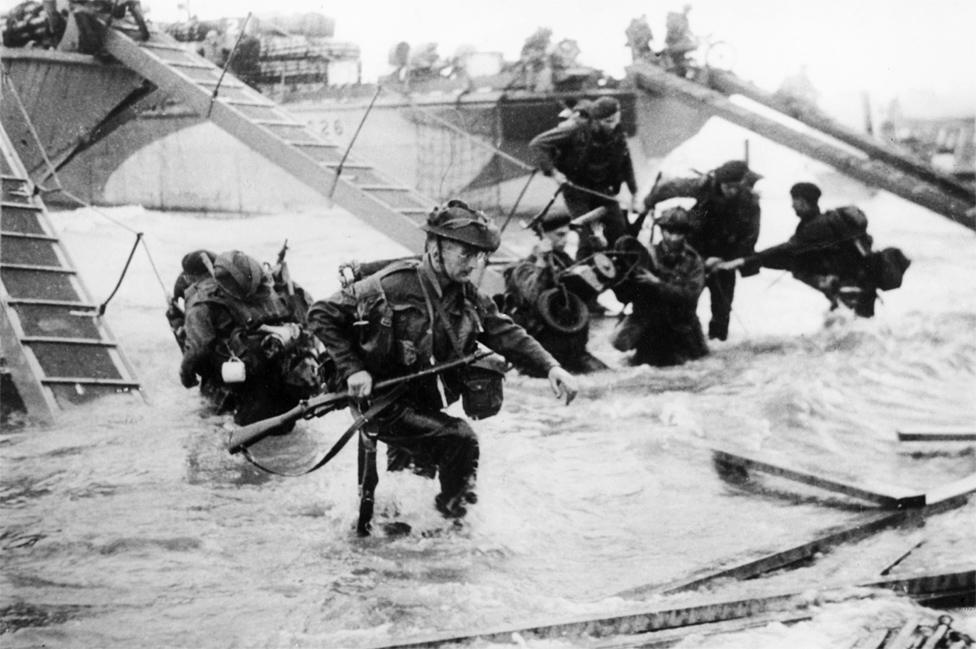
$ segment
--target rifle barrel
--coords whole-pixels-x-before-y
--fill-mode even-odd
[[[228,451],[232,454],[238,453],[248,446],[268,436],[277,427],[297,420],[307,415],[314,416],[317,410],[348,400],[350,397],[346,391],[320,394],[301,402],[289,410],[279,415],[248,424],[232,432],[228,445]],[[381,381],[373,386],[374,391],[383,389],[470,363],[490,355],[491,351],[475,352],[465,357],[444,363],[410,374]]]

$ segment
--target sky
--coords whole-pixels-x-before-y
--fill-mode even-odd
[[[972,0],[698,0],[691,3],[691,27],[697,34],[730,43],[735,53],[735,73],[773,91],[784,78],[803,67],[822,95],[822,106],[851,100],[866,92],[873,102],[885,103],[897,94],[913,113],[929,111],[970,115],[976,113],[976,34],[976,1]],[[480,50],[502,52],[508,60],[516,59],[524,39],[542,25],[553,29],[554,39],[571,38],[577,40],[582,51],[580,61],[619,77],[630,60],[623,32],[631,19],[645,13],[653,30],[657,47],[663,42],[665,14],[669,11],[680,11],[683,2],[654,3],[643,0],[495,0],[480,2],[457,0],[345,0],[336,3],[319,0],[141,0],[150,17],[159,23],[185,19],[184,2],[199,19],[280,13],[318,12],[336,19],[336,38],[361,45],[364,81],[388,72],[387,54],[395,42],[438,42],[441,56],[450,56],[461,45],[471,45]],[[3,6],[13,6],[13,0],[0,0]]]

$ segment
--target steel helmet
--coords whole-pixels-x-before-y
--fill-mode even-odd
[[[221,253],[214,262],[214,276],[219,285],[231,295],[240,299],[247,299],[257,294],[260,288],[265,281],[265,274],[262,265],[254,258],[238,250]]]
[[[435,208],[428,217],[427,222],[422,228],[425,232],[447,239],[460,242],[485,251],[492,252],[496,251],[500,244],[501,237],[499,229],[488,218],[484,213],[471,209],[467,204],[460,200],[454,199],[442,206]]]
[[[691,224],[688,211],[681,207],[673,207],[664,210],[656,220],[657,225],[663,230],[685,233],[689,233],[691,229]]]

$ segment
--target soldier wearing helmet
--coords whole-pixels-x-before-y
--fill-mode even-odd
[[[236,423],[245,424],[278,414],[291,407],[318,387],[311,377],[304,377],[301,385],[286,385],[292,378],[289,374],[292,353],[296,351],[295,344],[300,335],[301,315],[296,313],[287,299],[273,289],[271,276],[260,262],[243,252],[234,250],[216,255],[212,262],[212,276],[199,282],[194,293],[186,303],[184,351],[180,369],[181,383],[188,388],[201,383],[201,393],[212,401],[219,411],[233,411]],[[295,340],[290,339],[288,349],[277,346],[265,346],[267,326],[294,325]],[[245,366],[245,379],[236,383],[226,382],[222,373],[223,363],[238,358]],[[206,250],[203,255],[187,260],[192,269],[197,263],[205,265]]]
[[[349,284],[341,292],[312,305],[308,315],[311,328],[324,344],[335,363],[338,378],[344,381],[351,397],[370,398],[376,381],[405,375],[471,354],[480,343],[510,359],[533,366],[548,377],[555,392],[569,401],[576,395],[576,382],[554,358],[509,317],[501,314],[490,297],[479,293],[472,281],[482,270],[487,256],[499,247],[500,233],[485,215],[456,199],[432,211],[424,227],[427,237],[423,258],[397,260],[374,274]],[[388,445],[388,470],[411,468],[426,476],[438,475],[441,489],[434,502],[444,517],[461,518],[476,499],[474,488],[479,456],[478,438],[467,420],[442,412],[465,392],[467,367],[410,381],[405,393],[392,403],[371,422],[366,430]]]
[[[702,176],[672,179],[659,183],[644,199],[645,210],[653,210],[658,203],[676,197],[695,198],[695,203],[689,213],[691,228],[688,235],[688,242],[704,260],[710,270],[723,261],[752,254],[759,233],[760,211],[758,197],[752,187],[762,176],[750,170],[746,161],[730,160]],[[735,273],[718,270],[708,275],[706,282],[710,297],[711,317],[708,330],[709,339],[727,340],[736,280]]]
[[[662,240],[646,249],[634,236],[622,237],[614,247],[618,262],[618,275],[624,279],[613,289],[621,303],[632,303],[632,312],[619,324],[612,337],[612,344],[620,351],[636,350],[632,363],[660,366],[676,365],[707,355],[708,351],[701,325],[696,312],[698,300],[704,286],[704,267],[700,257],[685,240],[691,229],[691,220],[686,210],[677,207],[665,210],[656,221],[662,232]]]

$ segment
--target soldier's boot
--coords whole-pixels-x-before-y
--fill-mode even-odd
[[[449,497],[443,494],[438,494],[435,498],[435,507],[445,518],[456,519],[463,518],[467,513],[467,509],[463,503],[466,502],[465,494],[459,494],[453,497]]]
[[[709,328],[708,335],[709,339],[716,339],[722,341],[727,340],[728,335],[729,321],[727,320],[721,321],[712,319],[709,323]]]

